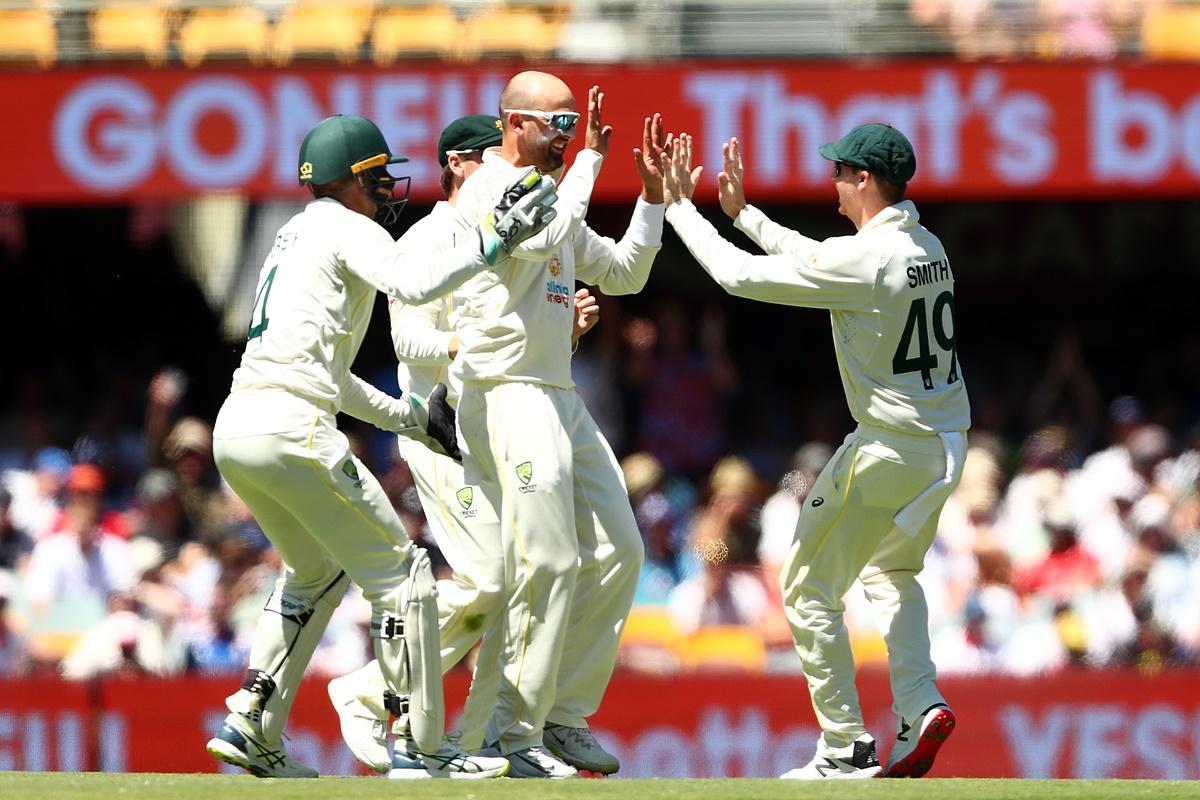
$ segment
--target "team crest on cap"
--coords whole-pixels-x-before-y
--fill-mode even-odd
[[[308,180],[312,178],[313,172],[313,166],[311,162],[305,161],[300,166],[300,180]]]
[[[461,506],[465,510],[469,510],[473,502],[473,487],[469,486],[464,486],[456,492],[455,496]]]
[[[497,119],[494,121],[494,125],[497,130],[502,131],[503,129],[503,124],[501,119]]]

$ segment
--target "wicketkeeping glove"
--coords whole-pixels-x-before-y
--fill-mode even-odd
[[[551,207],[557,200],[556,186],[552,177],[541,174],[536,167],[530,167],[520,178],[506,189],[498,205],[479,224],[476,229],[480,238],[482,252],[489,266],[493,266],[521,242],[536,234],[555,218],[557,212]]]
[[[455,410],[447,402],[447,388],[444,384],[438,383],[425,401],[411,393],[405,396],[411,408],[409,417],[410,425],[396,432],[400,434],[420,442],[436,453],[443,454],[461,462],[462,458],[457,442]]]

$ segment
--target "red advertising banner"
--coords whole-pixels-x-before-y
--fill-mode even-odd
[[[643,116],[661,110],[671,131],[694,133],[708,176],[701,192],[714,192],[722,142],[737,135],[747,154],[747,181],[752,200],[833,199],[828,166],[816,147],[864,121],[889,121],[911,136],[919,157],[913,197],[935,199],[1039,197],[1200,197],[1200,65],[1111,63],[995,64],[913,61],[860,66],[839,62],[682,63],[609,66],[565,65],[555,67],[584,103],[588,85],[599,84],[606,93],[605,121],[615,126],[611,155],[596,190],[600,200],[630,200],[639,187],[629,151],[639,144]],[[296,153],[304,133],[324,116],[337,112],[365,114],[378,122],[396,151],[409,155],[415,196],[425,200],[438,196],[435,141],[444,123],[464,113],[495,112],[501,87],[514,69],[419,67],[390,69],[350,68],[203,70],[88,69],[30,73],[0,72],[0,92],[8,110],[0,121],[0,201],[67,203],[180,198],[211,191],[234,190],[256,198],[298,197]]]
[[[1200,675],[1190,671],[1147,676],[1135,673],[1085,671],[1038,678],[949,678],[938,682],[959,716],[956,734],[938,758],[933,774],[940,777],[1117,778],[1200,779]],[[689,675],[658,678],[618,673],[592,726],[600,739],[622,758],[621,777],[771,777],[809,761],[818,734],[802,677],[785,676]],[[10,681],[0,684],[0,769],[202,772],[230,769],[207,756],[202,746],[225,714],[223,698],[238,686],[238,677],[110,680],[87,685],[42,681]],[[362,770],[343,744],[322,681],[312,680],[300,692],[288,730],[288,752],[326,774],[361,774]],[[895,729],[886,674],[875,669],[861,674],[859,684],[868,724],[885,756]],[[447,701],[456,714],[465,691],[466,674],[455,673],[447,680]]]

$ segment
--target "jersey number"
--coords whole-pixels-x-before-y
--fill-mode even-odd
[[[898,346],[892,360],[893,372],[897,375],[920,371],[925,390],[933,390],[932,370],[936,369],[939,363],[937,355],[931,352],[925,298],[917,298],[912,302]],[[950,363],[947,378],[948,385],[958,381],[955,334],[956,328],[954,294],[945,290],[934,300],[932,312],[932,326],[936,344],[949,354]],[[910,358],[914,335],[916,339],[917,355]],[[944,312],[949,309],[949,333],[946,329],[946,318]]]
[[[251,316],[251,321],[247,337],[249,341],[260,336],[267,330],[269,322],[266,312],[266,307],[278,266],[273,266],[269,272],[265,281],[257,294]],[[257,325],[254,321],[257,316]]]

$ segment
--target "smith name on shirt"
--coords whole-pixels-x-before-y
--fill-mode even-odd
[[[913,288],[940,281],[953,279],[948,262],[939,259],[929,263],[918,264],[907,268],[908,287]]]

